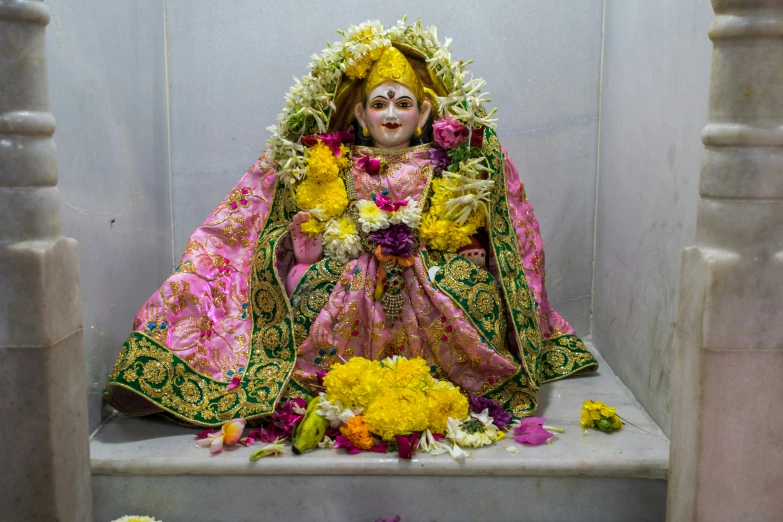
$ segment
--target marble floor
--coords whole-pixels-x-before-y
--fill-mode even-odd
[[[116,506],[143,506],[144,502],[175,517],[186,516],[188,511],[171,511],[171,506],[154,494],[162,489],[185,489],[214,497],[220,490],[229,495],[252,488],[258,501],[270,509],[279,495],[279,484],[333,481],[337,475],[347,491],[353,487],[397,492],[400,496],[410,496],[414,487],[421,494],[418,483],[450,487],[454,493],[443,507],[454,508],[457,498],[468,503],[459,510],[467,518],[453,517],[442,520],[477,520],[471,513],[477,501],[464,492],[499,491],[509,487],[507,477],[515,477],[509,504],[495,503],[496,515],[520,512],[519,501],[528,509],[556,501],[558,491],[569,491],[567,505],[533,518],[537,520],[562,520],[572,507],[583,514],[580,520],[591,520],[589,498],[612,498],[616,512],[595,510],[596,520],[662,520],[665,503],[665,481],[668,469],[669,441],[598,354],[600,371],[584,377],[566,379],[542,386],[539,394],[540,404],[539,415],[548,418],[547,424],[564,428],[566,433],[554,436],[551,444],[534,447],[522,446],[509,439],[489,447],[475,450],[470,458],[456,461],[445,455],[418,454],[411,462],[369,452],[348,457],[342,450],[318,450],[299,456],[290,454],[249,463],[251,448],[235,447],[211,457],[207,449],[194,447],[195,430],[158,420],[115,416],[103,425],[91,439],[91,455],[96,515],[114,516]],[[618,413],[629,422],[622,430],[608,435],[591,429],[585,436],[579,425],[580,405],[587,398],[617,406]],[[405,503],[405,508],[423,517],[440,512],[436,502],[427,502],[427,510]],[[317,520],[371,520],[336,510],[340,515]],[[544,485],[550,493],[527,498],[527,483],[534,490]],[[316,515],[309,505],[295,515],[304,520]],[[361,512],[370,517],[378,502],[370,502]],[[519,453],[508,453],[506,446],[518,447]],[[262,490],[272,496],[262,502]],[[408,512],[393,504],[388,508]]]

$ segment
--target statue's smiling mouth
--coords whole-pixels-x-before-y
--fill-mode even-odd
[[[402,125],[398,123],[387,122],[389,123],[384,123],[383,126],[390,129],[396,129],[400,127]]]

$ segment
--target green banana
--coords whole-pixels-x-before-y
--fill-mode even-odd
[[[292,452],[297,455],[316,448],[319,442],[323,440],[327,429],[330,424],[328,420],[316,413],[319,401],[317,398],[312,398],[308,404],[305,415],[298,425],[295,427],[292,438]]]

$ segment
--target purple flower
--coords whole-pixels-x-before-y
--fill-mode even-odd
[[[451,159],[447,152],[443,149],[436,147],[431,147],[429,153],[430,151],[430,157],[433,168],[436,174],[442,173],[442,171],[446,170],[451,163]]]
[[[470,411],[476,413],[480,413],[487,408],[489,416],[493,418],[493,423],[499,430],[505,430],[512,419],[512,414],[503,409],[503,407],[496,401],[488,398],[477,396],[471,396],[469,399]]]
[[[386,229],[378,230],[369,235],[370,239],[374,241],[380,245],[383,254],[402,257],[409,257],[414,244],[414,234],[412,229],[403,223],[399,223],[393,225]]]

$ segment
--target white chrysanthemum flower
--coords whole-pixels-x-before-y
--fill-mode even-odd
[[[434,436],[428,428],[422,435],[419,441],[418,446],[419,451],[436,455],[447,453],[454,459],[469,457],[472,454],[463,450],[460,446],[453,442],[451,445],[440,440],[435,440]]]
[[[499,436],[498,428],[494,425],[492,417],[489,417],[488,410],[486,409],[479,414],[471,413],[467,419],[462,420],[448,419],[447,424],[446,436],[451,440],[458,445],[477,448],[491,444],[497,440]]]
[[[389,217],[389,223],[394,224],[403,223],[412,229],[416,229],[419,227],[421,220],[421,209],[417,201],[409,196],[406,198],[407,204],[406,206],[402,206]]]
[[[356,415],[362,414],[364,408],[359,408],[351,409],[344,407],[341,401],[337,400],[333,403],[328,400],[325,393],[321,392],[318,399],[313,399],[319,401],[316,411],[316,414],[328,420],[332,428],[338,428],[341,424],[346,422]]]
[[[358,213],[358,220],[364,233],[368,233],[387,228],[390,222],[389,220],[390,216],[389,213],[377,207],[374,201],[366,200],[361,200],[356,202]]]
[[[361,252],[361,242],[356,225],[352,218],[347,213],[340,217],[330,219],[326,224],[322,239],[325,256],[346,264],[349,260],[357,258]]]

